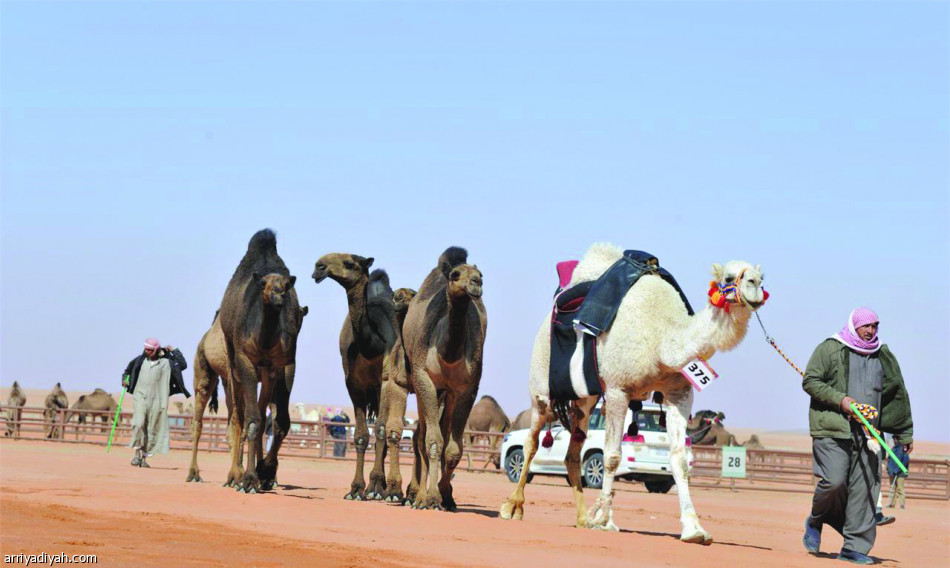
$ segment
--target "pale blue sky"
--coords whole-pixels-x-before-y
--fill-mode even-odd
[[[912,398],[918,439],[950,440],[948,354],[950,343],[950,143],[950,37],[946,2],[277,3],[11,2],[0,3],[0,182],[2,189],[1,381],[45,389],[60,380],[69,389],[118,388],[119,374],[148,334],[180,346],[190,360],[251,234],[264,226],[277,230],[279,251],[298,280],[298,294],[311,311],[302,331],[294,400],[348,404],[336,346],[346,302],[340,286],[310,280],[314,260],[328,251],[374,256],[398,287],[417,287],[447,245],[465,246],[484,273],[489,326],[481,393],[494,395],[511,415],[527,406],[527,372],[533,336],[549,307],[557,261],[577,257],[599,239],[652,252],[674,273],[695,306],[703,306],[711,263],[739,259],[762,264],[772,298],[760,314],[779,343],[803,367],[816,344],[840,328],[853,306],[871,305],[882,317],[881,336],[898,355]],[[722,379],[697,398],[696,408],[723,409],[730,425],[766,429],[807,429],[807,400],[797,375],[769,348],[756,326],[738,348],[710,360]]]

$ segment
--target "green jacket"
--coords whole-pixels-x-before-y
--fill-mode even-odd
[[[811,357],[806,368],[802,386],[811,397],[809,419],[811,436],[847,439],[851,434],[849,420],[839,407],[846,395],[848,384],[850,349],[839,341],[829,338],[818,346]],[[887,346],[883,345],[872,357],[878,357],[882,365],[883,373],[879,427],[882,431],[893,434],[899,443],[905,444],[913,442],[913,428],[910,401],[897,360]]]

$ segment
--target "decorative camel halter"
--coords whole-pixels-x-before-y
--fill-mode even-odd
[[[740,292],[739,287],[747,269],[743,268],[732,283],[723,284],[713,279],[710,283],[710,287],[708,294],[712,305],[729,313],[732,304],[742,305],[747,303]],[[763,289],[763,305],[769,297],[769,293]]]

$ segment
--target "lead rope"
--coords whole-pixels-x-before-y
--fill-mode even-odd
[[[803,377],[804,377],[803,371],[793,363],[777,345],[775,341],[766,331],[757,311],[754,312],[754,313],[761,328],[766,340],[785,360],[793,368]]]

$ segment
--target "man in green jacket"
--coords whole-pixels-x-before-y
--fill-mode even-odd
[[[809,417],[811,435],[813,439],[814,473],[819,479],[814,496],[811,514],[806,521],[803,543],[809,552],[818,553],[823,525],[829,525],[845,538],[838,558],[859,564],[874,564],[868,555],[876,537],[875,507],[880,488],[881,450],[864,431],[850,409],[850,403],[869,404],[880,412],[871,423],[880,430],[891,433],[909,454],[913,447],[913,427],[909,397],[895,356],[877,337],[878,317],[871,309],[862,307],[852,311],[847,324],[836,334],[819,345],[808,362],[802,386],[811,398]]]

